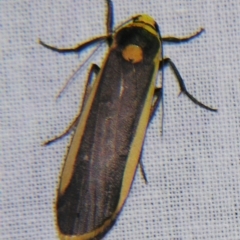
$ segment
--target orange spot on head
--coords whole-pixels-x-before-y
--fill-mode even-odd
[[[137,63],[142,61],[143,59],[143,53],[142,48],[136,45],[132,44],[128,45],[123,49],[122,54],[123,58],[127,61],[134,63]]]

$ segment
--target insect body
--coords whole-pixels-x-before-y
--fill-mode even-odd
[[[112,32],[112,1],[108,0],[108,17],[107,26],[108,32],[106,36],[101,36],[70,49],[59,49],[48,45],[40,41],[42,45],[52,50],[60,52],[81,51],[87,46],[106,40],[110,47],[101,70],[97,65],[92,65],[87,86],[88,90],[84,98],[81,114],[73,124],[76,128],[64,165],[57,194],[56,214],[57,218],[57,226],[60,239],[71,240],[101,239],[114,223],[121,210],[130,190],[135,173],[140,160],[142,147],[147,126],[162,97],[162,89],[156,87],[156,79],[158,71],[166,64],[170,64],[177,77],[182,92],[186,94],[193,102],[206,109],[216,111],[201,103],[189,94],[177,69],[170,59],[162,57],[162,43],[166,41],[175,42],[185,42],[198,35],[202,30],[193,36],[181,39],[172,37],[162,38],[159,31],[157,23],[150,17],[146,15],[139,15],[120,27],[116,32]],[[98,73],[95,81],[91,83],[93,73]],[[55,139],[46,143],[51,143]]]

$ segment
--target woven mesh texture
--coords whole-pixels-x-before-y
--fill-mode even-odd
[[[179,86],[171,69],[167,67],[164,71],[164,117],[162,129],[162,113],[160,108],[148,127],[142,158],[149,183],[145,184],[138,170],[128,199],[116,223],[104,239],[119,240],[127,239],[138,240],[186,240],[195,239],[216,240],[225,239],[229,240],[240,239],[240,168],[239,164],[240,136],[240,87],[239,83],[240,75],[239,61],[240,57],[240,2],[235,0],[222,0],[216,1],[198,0],[194,1],[182,0],[153,0],[149,1],[137,0],[114,0],[114,18],[116,27],[135,14],[146,13],[153,17],[159,25],[162,36],[188,36],[203,27],[205,31],[201,36],[185,44],[164,44],[164,55],[170,57],[180,72],[190,93],[207,105],[218,108],[218,113],[213,113],[196,106],[184,95],[179,95]],[[101,48],[90,60],[86,62],[75,79],[71,82],[58,99],[56,97],[68,79],[92,51],[91,47],[80,55],[76,54],[60,54],[47,49],[38,44],[38,38],[51,45],[62,47],[69,47],[105,33],[105,21],[106,5],[104,0],[51,0],[47,1],[37,0],[28,1],[2,0],[0,4],[0,118],[1,123],[0,180],[0,206],[1,210],[0,223],[1,227],[0,240],[57,240],[57,235],[55,225],[54,204],[61,168],[71,137],[70,135],[46,147],[41,143],[64,132],[79,111],[91,62],[100,64],[106,54],[107,48]]]

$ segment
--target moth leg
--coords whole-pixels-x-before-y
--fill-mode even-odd
[[[142,159],[142,153],[143,149],[142,148],[139,159],[139,163],[141,174],[145,182],[146,185],[148,183],[146,175],[143,164]]]
[[[155,87],[154,97],[153,104],[151,108],[151,110],[149,122],[151,121],[157,109],[162,98],[162,88],[160,87],[156,88]]]
[[[51,50],[54,51],[61,53],[68,53],[75,52],[79,52],[92,45],[102,41],[106,41],[110,36],[100,36],[88,41],[81,43],[69,48],[58,48],[54,46],[49,45],[45,43],[40,39],[38,40],[39,44],[40,44],[46,48]]]
[[[203,31],[204,33],[204,29],[202,27],[199,31],[189,36],[185,37],[175,37],[171,36],[167,37],[162,37],[162,41],[164,42],[173,43],[182,43],[187,42],[192,39],[199,36]]]
[[[107,4],[107,17],[106,21],[107,35],[111,35],[113,31],[113,5],[111,0],[106,0]]]
[[[193,102],[197,105],[201,107],[210,111],[212,111],[216,112],[217,110],[218,109],[214,109],[207,106],[202,103],[195,98],[188,92],[184,83],[184,81],[181,76],[174,63],[168,58],[164,58],[161,62],[160,60],[159,69],[162,69],[165,65],[169,64],[177,78],[181,91],[181,93],[183,93]]]
[[[82,106],[85,106],[86,101],[88,98],[90,92],[91,92],[94,81],[95,80],[97,76],[100,71],[100,67],[98,65],[94,64],[92,64],[90,69],[87,82],[84,95],[83,99],[83,103]],[[93,76],[95,73],[96,77],[94,79]]]
[[[68,127],[67,130],[60,135],[43,143],[43,145],[48,145],[56,141],[61,139],[67,135],[73,130],[74,130],[77,124],[82,112],[82,110],[84,107],[88,98],[90,91],[91,93],[93,82],[94,82],[93,78],[93,74],[99,75],[98,74],[100,70],[100,68],[98,65],[94,64],[92,64],[88,77],[88,78],[85,90],[85,94],[84,94],[82,107],[80,112]]]
[[[152,104],[150,116],[148,124],[149,124],[153,117],[160,102],[162,98],[162,88],[158,87],[160,88],[155,88],[153,102],[153,106]],[[143,178],[146,184],[148,183],[146,175],[143,164],[142,159],[142,153],[143,149],[142,148],[139,159],[140,170]]]
[[[75,128],[80,116],[80,113],[73,121],[70,125],[71,126],[68,126],[67,130],[60,135],[55,137],[52,139],[48,140],[43,143],[43,145],[49,145],[54,142],[61,139],[67,135]]]

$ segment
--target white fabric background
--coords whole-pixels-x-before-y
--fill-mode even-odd
[[[198,99],[210,106],[218,108],[218,113],[209,112],[195,105],[184,95],[178,97],[179,87],[171,70],[166,67],[164,100],[165,108],[163,136],[161,134],[161,111],[158,111],[148,129],[144,147],[143,160],[149,183],[145,184],[138,170],[131,192],[123,210],[114,226],[105,239],[119,240],[126,239],[161,239],[165,240],[184,239],[240,239],[240,174],[239,159],[240,87],[239,83],[240,75],[239,61],[240,57],[240,0],[230,0],[213,1],[201,0],[164,0],[140,1],[114,0],[115,26],[120,24],[131,16],[141,13],[146,13],[152,16],[160,26],[162,35],[186,36],[204,27],[206,31],[199,37],[186,44],[173,44],[164,46],[164,55],[171,58],[178,68],[189,91]],[[101,64],[101,59],[105,54],[105,49],[87,63],[77,78],[66,89],[56,102],[56,96],[62,88],[69,77],[84,60],[90,50],[80,56],[76,54],[59,54],[44,48],[37,43],[38,37],[47,43],[59,47],[67,47],[105,33],[105,16],[106,6],[104,0],[12,1],[0,1],[1,20],[0,25],[1,34],[0,38],[1,56],[0,60],[1,118],[1,164],[0,169],[1,239],[33,240],[38,239],[48,240],[57,239],[53,209],[60,171],[70,139],[70,135],[48,147],[42,146],[43,142],[63,132],[78,112],[80,106],[90,62]]]

